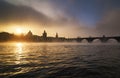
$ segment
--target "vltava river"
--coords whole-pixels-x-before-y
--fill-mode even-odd
[[[20,43],[0,43],[0,78],[120,78],[120,44],[100,43],[99,44],[95,43],[87,44],[89,43],[22,43],[18,42]]]

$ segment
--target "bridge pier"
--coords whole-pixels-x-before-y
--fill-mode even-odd
[[[106,38],[102,38],[100,39],[102,43],[105,43],[110,39]]]
[[[82,42],[83,39],[81,38],[77,38],[76,41],[78,42]]]
[[[107,36],[106,38],[104,34],[102,38],[100,38],[100,39],[102,43],[106,43],[109,39]]]
[[[102,44],[103,43],[105,43],[109,40],[105,39],[101,39]]]
[[[95,38],[87,38],[86,41],[87,39],[88,43],[92,43],[94,39]]]

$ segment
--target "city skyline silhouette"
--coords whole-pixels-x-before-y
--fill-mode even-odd
[[[46,33],[45,29],[41,35],[37,35],[33,34],[31,30],[29,30],[27,34],[22,33],[18,34],[11,34],[7,32],[0,32],[0,42],[15,41],[31,42],[71,42],[75,41],[78,42],[82,42],[83,40],[87,40],[88,43],[91,43],[95,40],[99,40],[103,43],[107,42],[111,39],[113,39],[117,41],[118,42],[120,42],[120,36],[110,36],[106,37],[105,35],[101,36],[93,37],[92,36],[86,37],[81,37],[79,36],[75,38],[72,38],[60,37],[58,33],[55,34],[55,36],[48,36],[47,31]]]

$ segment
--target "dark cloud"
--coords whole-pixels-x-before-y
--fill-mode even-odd
[[[36,10],[33,9],[29,7],[25,6],[21,6],[13,5],[9,3],[2,1],[0,1],[0,22],[1,24],[8,23],[12,23],[10,22],[17,23],[23,23],[21,22],[26,23],[35,22],[36,24],[36,22],[40,24],[50,23],[51,21],[48,17],[41,13],[36,11]]]
[[[96,28],[99,33],[109,35],[107,36],[114,35],[120,35],[120,14],[119,16],[120,12],[120,9],[114,10],[116,9],[109,11],[108,11],[101,20],[102,21],[98,21],[100,22],[98,23]]]
[[[39,26],[49,26],[47,27],[52,26],[58,26],[62,25],[60,26],[65,26],[65,24],[69,23],[67,22],[71,23],[72,22],[70,21],[75,22],[75,21],[72,17],[68,16],[70,14],[64,15],[66,14],[61,15],[57,15],[58,18],[56,19],[51,18],[48,16],[47,16],[41,12],[40,12],[36,10],[31,7],[23,5],[14,5],[10,3],[6,2],[2,0],[1,2],[0,0],[0,22],[1,24],[10,23],[19,23],[17,24],[21,23],[25,23],[28,24],[32,22],[32,23],[39,24],[41,25]],[[53,14],[56,14],[57,12],[59,10],[56,10],[56,13]]]

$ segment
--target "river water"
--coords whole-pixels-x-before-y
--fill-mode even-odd
[[[0,78],[120,78],[120,44],[116,43],[115,44],[111,43],[67,43],[23,43],[18,42],[14,43],[0,43]]]

